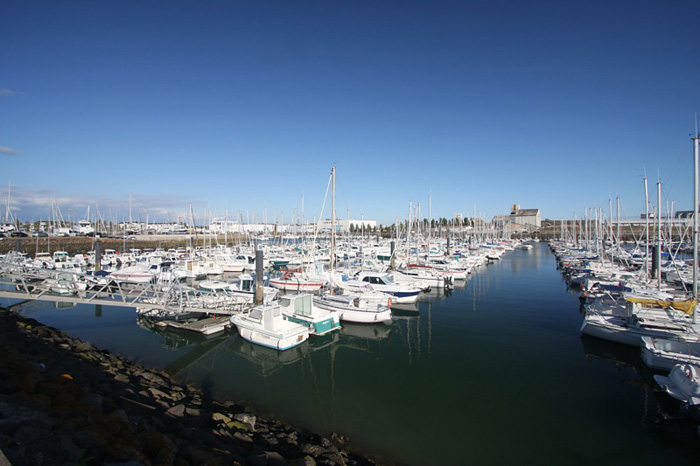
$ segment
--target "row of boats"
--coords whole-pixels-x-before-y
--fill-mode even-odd
[[[570,287],[580,288],[584,316],[581,328],[581,334],[640,348],[640,357],[646,365],[656,372],[654,378],[660,387],[673,397],[681,401],[692,415],[700,419],[700,325],[697,321],[698,301],[691,296],[686,284],[677,282],[678,271],[685,275],[690,261],[671,258],[653,273],[644,265],[652,261],[636,260],[623,260],[632,256],[610,248],[606,254],[600,254],[583,247],[561,241],[554,241],[549,244],[557,258],[559,266]],[[638,260],[640,255],[638,250],[634,255]]]
[[[106,265],[100,264],[99,255],[83,254],[70,257],[62,253],[31,258],[26,255],[12,254],[0,259],[0,274],[13,277],[18,289],[28,283],[42,294],[62,294],[89,301],[95,297],[89,290],[105,293],[114,289],[134,288],[139,298],[135,303],[138,314],[155,319],[184,321],[199,319],[205,310],[207,315],[230,315],[228,322],[236,327],[243,338],[261,345],[283,350],[299,345],[311,336],[321,336],[340,328],[341,322],[365,324],[384,324],[392,321],[392,307],[414,304],[421,293],[464,282],[473,269],[501,257],[509,249],[532,247],[511,241],[457,244],[450,247],[448,242],[435,239],[431,241],[417,241],[413,247],[395,248],[387,242],[361,241],[347,246],[347,251],[354,251],[340,265],[333,266],[325,259],[325,245],[303,247],[297,243],[285,247],[260,245],[264,257],[274,257],[265,261],[261,305],[255,305],[256,276],[255,249],[219,246],[188,251],[169,250],[135,251],[122,255],[108,249]],[[215,267],[205,268],[206,274],[188,275],[196,263],[232,263],[238,260],[244,265],[233,281]],[[321,252],[317,257],[309,251]]]

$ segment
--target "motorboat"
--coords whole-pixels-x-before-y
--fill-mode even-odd
[[[300,269],[287,269],[277,273],[269,279],[270,286],[285,291],[317,291],[323,287],[327,281],[324,277],[311,275],[304,272]]]
[[[291,321],[284,318],[281,306],[277,304],[264,304],[255,307],[248,313],[237,314],[230,317],[230,322],[237,327],[239,335],[243,338],[253,343],[283,351],[299,345],[309,339],[309,327]]]
[[[700,405],[700,375],[698,366],[690,364],[678,364],[673,366],[668,376],[654,375],[655,381],[671,396],[690,406],[695,406]]]
[[[677,364],[685,363],[689,364],[700,365],[700,342],[694,342],[682,341],[646,336],[641,336],[641,355],[643,360],[650,368],[660,370],[670,370]]]
[[[137,264],[128,266],[111,272],[109,276],[114,280],[119,282],[134,283],[138,283],[142,284],[151,282],[155,278],[154,272],[148,265],[142,264]]]
[[[312,295],[308,294],[287,294],[280,297],[279,302],[283,314],[286,319],[292,322],[307,326],[311,335],[320,336],[340,329],[340,313],[337,311],[325,309],[315,306],[312,299]]]
[[[392,301],[386,298],[386,294],[374,292],[364,293],[346,293],[341,290],[335,290],[332,292],[325,292],[313,297],[313,303],[317,306],[323,309],[339,312],[342,321],[361,323],[390,323],[392,319],[390,306]]]
[[[421,292],[420,288],[409,285],[396,283],[388,273],[369,271],[360,271],[356,277],[356,281],[362,284],[369,284],[372,290],[375,291],[386,293],[392,296],[392,303],[412,304],[416,301]],[[352,281],[347,281],[346,284],[352,283]]]
[[[254,277],[250,274],[241,274],[237,281],[232,283],[216,280],[206,280],[199,282],[198,289],[205,295],[210,295],[231,297],[242,298],[243,301],[251,303],[254,301],[255,290]],[[263,300],[270,303],[277,295],[278,291],[270,287],[263,287]]]

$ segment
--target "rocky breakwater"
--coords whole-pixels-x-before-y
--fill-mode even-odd
[[[210,400],[197,388],[178,384],[166,373],[147,369],[119,356],[67,335],[60,331],[0,308],[0,448],[8,460],[14,465],[113,464],[143,465],[160,464],[185,465],[269,465],[296,464],[353,465],[376,464],[371,460],[343,448],[346,439],[334,434],[330,440],[309,432],[294,429],[278,421],[261,419],[236,402]]]

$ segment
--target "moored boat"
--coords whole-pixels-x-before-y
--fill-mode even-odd
[[[286,350],[301,344],[309,338],[309,330],[306,326],[284,319],[280,306],[276,304],[264,304],[254,308],[248,313],[244,313],[231,316],[230,322],[237,327],[239,335],[250,342],[279,350]]]

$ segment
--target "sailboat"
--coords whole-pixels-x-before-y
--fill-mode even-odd
[[[332,211],[330,253],[330,289],[313,298],[313,303],[321,309],[338,312],[342,321],[360,323],[391,323],[391,309],[387,306],[388,302],[385,294],[377,292],[365,293],[355,293],[337,289],[333,284],[333,270],[335,263],[335,180],[336,169],[332,167],[331,175],[332,183]]]

